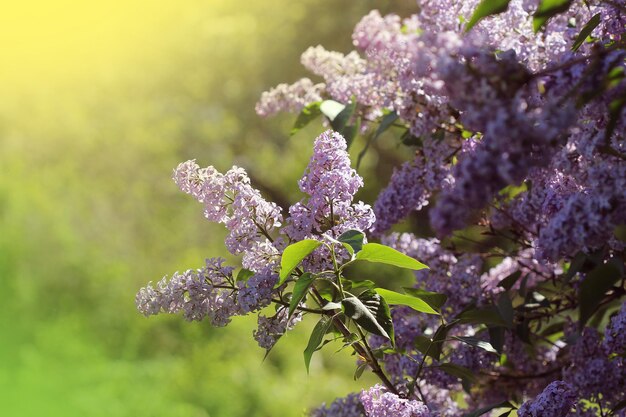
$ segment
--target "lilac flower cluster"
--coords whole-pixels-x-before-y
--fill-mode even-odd
[[[319,407],[311,411],[309,415],[311,417],[367,417],[365,411],[361,402],[359,394],[353,393],[345,397],[336,399],[329,405],[323,404]]]
[[[571,386],[563,381],[554,381],[547,386],[540,395],[537,396],[533,401],[529,401],[525,403],[518,409],[518,417],[565,417],[572,408],[576,400],[576,396]]]
[[[250,183],[250,179],[242,168],[234,167],[223,174],[212,167],[200,168],[194,160],[181,163],[174,172],[173,179],[180,189],[203,204],[205,217],[212,221],[224,224],[229,232],[224,244],[232,254],[242,255],[242,266],[251,272],[246,280],[237,280],[232,273],[234,268],[223,266],[224,259],[208,259],[206,269],[175,274],[168,281],[165,277],[155,286],[150,284],[138,292],[136,302],[138,309],[147,316],[162,312],[173,313],[181,311],[188,320],[200,320],[207,318],[216,326],[225,326],[233,316],[257,312],[277,300],[283,304],[287,302],[280,297],[283,286],[277,289],[279,262],[286,240],[295,241],[307,238],[322,239],[324,234],[335,237],[349,229],[368,230],[374,222],[374,214],[370,207],[361,202],[352,204],[353,196],[363,184],[362,178],[351,168],[345,140],[340,134],[328,130],[316,139],[312,158],[299,184],[300,188],[308,197],[293,205],[284,227],[281,211],[276,204],[266,201]],[[270,349],[283,334],[301,320],[302,316],[298,311],[288,320],[287,310],[282,305],[277,313],[270,317],[260,314],[254,337],[262,348]],[[329,265],[328,248],[322,248],[312,255],[306,264],[308,270],[319,272]],[[320,60],[319,65],[332,65]]]
[[[232,273],[234,268],[222,265],[225,260],[221,258],[207,259],[206,267],[200,270],[189,270],[181,274],[176,272],[169,281],[164,277],[154,288],[151,284],[139,290],[136,299],[137,309],[146,316],[155,315],[161,312],[168,313],[183,312],[184,317],[188,320],[202,320],[207,317],[214,326],[224,326],[229,323],[232,316],[258,310],[270,304],[270,298],[262,291],[256,291],[260,283],[269,280],[271,289],[276,280],[269,277],[261,276],[253,280],[247,285],[243,281],[235,282]],[[233,294],[242,289],[249,294],[244,303],[238,303]]]
[[[360,398],[364,408],[368,417],[430,417],[430,413],[425,404],[419,401],[401,398],[395,394],[388,392],[380,385],[376,385],[368,390],[361,393]]]

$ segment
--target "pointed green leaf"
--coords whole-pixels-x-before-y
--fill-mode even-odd
[[[477,338],[473,337],[469,337],[453,336],[453,338],[471,346],[479,348],[491,353],[498,353],[494,347],[489,342],[481,340]]]
[[[444,305],[447,300],[447,295],[414,288],[406,287],[402,289],[410,295],[421,299],[430,305],[433,309],[438,310]]]
[[[290,136],[292,136],[307,125],[316,118],[320,116],[322,113],[320,109],[320,102],[311,103],[304,107],[298,116],[292,129],[290,132]]]
[[[281,268],[278,282],[275,286],[275,288],[283,284],[284,282],[291,273],[301,262],[304,258],[310,254],[322,244],[320,241],[310,239],[306,239],[288,246],[283,252],[281,259]]]
[[[428,356],[430,356],[439,362],[441,355],[443,349],[443,345],[446,340],[448,332],[452,329],[452,327],[459,322],[455,321],[449,323],[440,325],[439,327],[433,336],[432,340],[432,344],[428,352]]]
[[[619,261],[612,260],[604,264],[600,265],[587,274],[580,286],[579,293],[579,297],[580,315],[579,322],[582,328],[586,322],[594,313],[608,290],[612,288],[617,281],[623,276],[623,263],[620,268]]]
[[[572,47],[572,51],[577,51],[586,39],[590,36],[592,32],[599,24],[601,20],[601,14],[597,13],[586,23],[577,37]]]
[[[573,0],[542,0],[533,16],[533,28],[535,32],[538,32],[547,22],[550,18],[560,13],[564,12],[568,10]]]
[[[460,323],[467,324],[481,324],[507,327],[508,325],[506,321],[501,316],[496,308],[474,308],[472,309],[466,310],[457,315],[456,319],[458,319]]]
[[[444,363],[435,367],[440,369],[447,373],[460,379],[472,382],[476,379],[475,374],[469,369],[465,367],[456,364],[450,363]]]
[[[333,100],[324,100],[320,105],[320,109],[321,113],[325,115],[329,120],[333,120],[345,109],[345,105]]]
[[[358,252],[362,249],[365,236],[362,231],[356,230],[348,230],[338,237],[338,241],[342,243],[345,248],[349,251],[351,255]]]
[[[334,130],[343,134],[346,127],[347,127],[350,120],[356,109],[356,100],[353,100],[343,108],[335,117],[331,119],[331,125]],[[348,140],[348,138],[345,139]]]
[[[245,282],[255,274],[254,272],[244,268],[242,268],[238,273],[236,279],[236,281],[243,281]]]
[[[356,166],[358,171],[360,164],[367,151],[373,142],[396,121],[399,117],[395,111],[388,113],[384,115],[379,126],[374,134],[369,136],[368,140],[365,146],[358,156]]]
[[[508,327],[513,327],[514,315],[515,314],[512,303],[507,292],[502,292],[497,300],[497,308],[500,315],[507,323]]]
[[[391,305],[402,305],[410,307],[416,311],[425,313],[430,314],[439,315],[439,313],[433,309],[430,305],[421,299],[417,297],[411,295],[403,294],[381,288],[376,288],[375,291],[384,298],[387,303]]]
[[[422,354],[426,355],[430,346],[432,342],[429,338],[423,335],[418,335],[415,339],[414,341],[414,345]]]
[[[477,417],[486,413],[494,409],[503,408],[509,408],[514,409],[515,407],[508,401],[504,401],[499,403],[489,405],[476,410],[473,412],[467,414],[463,417]]]
[[[468,31],[482,19],[488,16],[497,14],[507,11],[510,0],[482,0],[478,5],[475,10],[472,16],[466,26],[465,30]]]
[[[363,246],[361,251],[356,254],[356,260],[387,264],[414,270],[420,270],[428,267],[420,262],[390,247],[375,243],[368,243]]]
[[[290,318],[297,307],[302,300],[306,295],[309,289],[317,277],[310,273],[306,273],[299,277],[295,284],[293,289],[293,293],[290,300],[289,311],[288,317]]]
[[[523,271],[519,270],[510,274],[499,282],[498,286],[503,288],[508,291],[508,289],[509,291],[521,276]]]
[[[390,340],[394,344],[394,338],[393,327],[390,310],[384,299],[378,294],[368,289],[358,297],[348,297],[342,300],[343,310],[347,317],[351,318],[360,326],[364,329],[370,332],[384,337]]]
[[[318,348],[322,342],[324,337],[331,325],[332,321],[329,317],[324,315],[316,325],[313,330],[311,334],[306,348],[304,352],[304,359],[306,368],[308,373],[311,359],[314,353]]]

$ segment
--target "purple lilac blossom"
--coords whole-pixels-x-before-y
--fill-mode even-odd
[[[295,241],[308,238],[322,239],[324,235],[336,238],[342,233],[350,229],[365,230],[369,229],[375,221],[375,216],[370,206],[361,202],[353,203],[354,196],[363,183],[363,179],[351,167],[345,139],[338,132],[326,131],[315,140],[313,154],[303,176],[299,181],[300,190],[308,196],[290,207],[286,225],[283,230],[290,240]],[[320,270],[326,269],[324,265],[328,266],[330,258],[327,247],[321,247],[310,256],[305,264],[305,269],[309,270],[313,269]],[[344,249],[338,249],[340,257]]]
[[[534,400],[524,403],[517,412],[519,417],[565,417],[571,410],[577,398],[572,387],[568,384],[562,381],[554,381],[547,386]]]
[[[302,78],[302,79],[290,85],[286,84],[280,84],[269,91],[263,93],[255,108],[258,115],[265,117],[273,115],[282,112],[290,112],[295,113],[300,111],[307,105],[314,102],[321,101],[326,86],[322,83],[314,84],[309,78]]]
[[[368,417],[430,417],[430,413],[425,404],[417,400],[412,400],[401,398],[395,394],[388,392],[380,385],[376,385],[368,390],[364,390],[360,395],[361,401]]]
[[[302,320],[302,314],[298,312],[295,313],[288,319],[288,312],[286,308],[282,308],[273,316],[269,317],[259,314],[258,319],[258,326],[257,330],[253,331],[253,336],[259,345],[261,347],[267,350],[271,349],[282,335],[287,331],[293,329],[297,323]]]
[[[618,355],[626,353],[626,302],[623,302],[619,311],[612,317],[610,322],[605,331],[603,345],[607,352],[618,354]]]
[[[309,415],[311,417],[367,417],[359,396],[359,394],[353,393],[341,398],[337,398],[330,404],[328,406],[324,403],[319,407],[311,411]]]

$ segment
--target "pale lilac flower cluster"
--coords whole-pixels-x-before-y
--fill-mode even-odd
[[[256,105],[256,112],[261,116],[270,116],[282,112],[299,112],[307,105],[314,102],[321,101],[325,91],[325,85],[321,83],[314,84],[309,78],[303,78],[290,85],[283,83],[262,94],[260,100]]]
[[[430,417],[430,412],[426,405],[420,401],[401,398],[395,394],[387,391],[380,385],[376,385],[368,390],[361,393],[360,398],[364,408],[368,417]]]
[[[281,226],[282,216],[279,207],[274,203],[267,202],[256,189],[251,186],[249,178],[244,169],[237,167],[232,168],[224,174],[219,173],[216,169],[211,166],[202,169],[193,161],[188,161],[180,164],[175,170],[173,178],[181,190],[191,195],[204,205],[206,219],[224,224],[229,231],[225,244],[231,253],[238,254],[254,250],[256,246],[261,245],[267,247],[269,234],[276,229]]]
[[[612,318],[608,326],[606,327],[603,344],[608,353],[622,354],[622,355],[626,353],[626,302],[623,302],[621,308]]]
[[[580,399],[590,401],[594,403],[599,403],[604,407],[610,408],[626,400],[626,364],[623,357],[611,357],[610,352],[614,339],[610,336],[608,340],[603,341],[599,332],[592,328],[586,327],[576,342],[571,348],[569,353],[570,359],[570,364],[563,372],[563,380],[571,385]],[[607,334],[612,335],[614,323],[610,323],[606,330]]]
[[[289,318],[287,308],[280,308],[274,316],[268,317],[261,314],[258,317],[258,329],[253,332],[253,335],[259,346],[267,350],[271,349],[282,335],[287,331],[292,329],[296,324],[302,320],[302,314],[298,312],[294,314]]]
[[[234,286],[245,286],[243,282],[235,283],[232,273],[233,267],[223,266],[224,259],[220,258],[207,259],[206,267],[197,271],[189,270],[181,274],[176,272],[169,281],[164,277],[154,288],[151,284],[139,290],[136,299],[136,303],[138,310],[147,316],[159,314],[160,312],[169,313],[183,312],[184,317],[188,320],[201,320],[207,317],[214,326],[224,326],[229,323],[232,316],[243,313],[231,295],[238,288]],[[264,307],[260,299],[261,304],[254,305],[255,310]]]
[[[361,402],[359,394],[353,393],[345,397],[335,399],[330,405],[323,404],[318,408],[311,411],[309,415],[311,417],[367,417],[365,411]]]
[[[352,203],[354,196],[359,188],[363,186],[363,180],[350,165],[350,159],[346,149],[346,141],[338,132],[326,131],[315,140],[313,154],[305,172],[299,183],[300,190],[309,196],[289,208],[290,216],[284,231],[291,240],[298,240],[319,236],[326,233],[334,237],[349,229],[368,230],[374,222],[374,214],[370,207],[362,202]]]
[[[568,384],[562,381],[554,381],[547,386],[534,400],[524,403],[519,409],[517,413],[519,417],[565,417],[571,410],[577,398],[572,387]]]

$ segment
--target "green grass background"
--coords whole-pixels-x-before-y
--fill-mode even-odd
[[[136,312],[133,299],[138,288],[175,271],[199,267],[207,256],[227,256],[223,243],[224,230],[203,220],[201,206],[179,192],[169,177],[177,163],[192,158],[223,170],[235,164],[245,167],[270,198],[293,202],[300,198],[296,183],[307,162],[313,137],[323,129],[317,124],[289,139],[288,135],[294,116],[263,120],[254,115],[254,104],[262,91],[280,82],[291,82],[306,74],[299,64],[299,55],[307,46],[321,44],[332,50],[350,51],[350,34],[355,23],[371,8],[411,10],[414,3],[334,0],[265,1],[185,1],[148,58],[108,77],[104,74],[64,84],[4,94],[0,102],[0,415],[21,417],[74,416],[151,416],[176,417],[299,416],[304,409],[371,384],[372,378],[353,382],[354,358],[331,347],[313,359],[311,375],[306,375],[301,354],[313,322],[305,321],[283,339],[266,361],[252,337],[256,317],[235,319],[227,328],[213,329],[206,323],[186,323],[180,316],[144,318]],[[375,176],[376,155],[365,160],[370,203],[374,191],[386,178]]]

